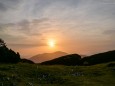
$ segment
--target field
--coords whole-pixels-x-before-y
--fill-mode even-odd
[[[48,66],[44,65],[32,64],[19,63],[17,64],[0,64],[0,86],[115,86],[115,65],[111,65],[111,63],[100,64],[91,66],[66,66],[58,65]],[[111,62],[114,64],[115,62]]]

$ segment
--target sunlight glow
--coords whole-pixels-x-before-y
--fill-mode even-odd
[[[52,48],[55,47],[56,43],[55,40],[51,39],[48,41],[48,46]]]

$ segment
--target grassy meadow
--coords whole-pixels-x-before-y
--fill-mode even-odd
[[[114,64],[115,62],[112,62],[114,65],[110,65],[111,63],[100,64],[91,66],[71,66],[55,65],[49,66],[45,65],[33,64],[20,63],[16,64],[0,64],[0,86],[115,86],[115,64]]]

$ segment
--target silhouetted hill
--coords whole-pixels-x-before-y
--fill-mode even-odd
[[[39,54],[28,59],[34,62],[35,63],[39,63],[50,60],[63,56],[68,54],[67,53],[59,51],[53,53],[49,53]]]
[[[88,57],[86,55],[81,55],[80,54],[81,58]]]
[[[72,65],[78,65],[79,62],[81,58],[81,56],[77,54],[72,54],[64,56],[63,56],[52,60],[41,63],[41,64],[45,65],[43,64],[48,65],[69,65],[67,66]]]
[[[50,65],[93,65],[103,63],[115,61],[115,50],[111,51],[106,52],[93,55],[82,58],[81,57],[81,56],[77,54],[73,54],[60,57],[52,60],[41,63],[41,64]]]
[[[115,61],[115,50],[111,51],[106,52],[93,55],[82,58],[80,62],[82,66],[83,65],[92,65],[102,63],[108,62]]]
[[[35,63],[30,60],[26,59],[21,59],[21,61],[19,62],[24,63],[34,64]]]

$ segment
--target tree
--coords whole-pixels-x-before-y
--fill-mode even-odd
[[[1,39],[0,40],[0,63],[16,63],[20,61],[20,54],[13,51],[14,50],[9,49],[6,47],[6,43]]]
[[[0,47],[2,47],[6,46],[6,43],[4,42],[5,41],[0,38]]]

